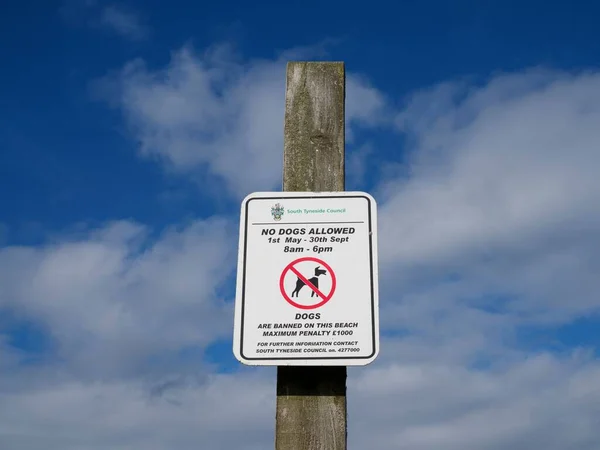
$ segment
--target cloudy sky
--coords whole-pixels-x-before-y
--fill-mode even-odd
[[[600,445],[600,180],[600,34],[591,2],[465,0],[373,3],[291,1],[266,3],[169,1],[7,0],[0,10],[0,448],[10,450],[272,449],[275,411],[275,369],[242,367],[231,354],[239,204],[250,191],[281,190],[285,65],[288,60],[342,60],[347,68],[347,189],[371,192],[379,203],[381,354],[372,365],[348,370],[348,449],[414,450],[597,449]]]

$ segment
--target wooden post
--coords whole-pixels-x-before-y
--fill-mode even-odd
[[[287,68],[283,185],[284,191],[345,191],[345,68],[342,62],[289,62]],[[276,450],[346,450],[346,381],[347,371],[345,366],[279,366],[277,372],[276,436],[275,443]]]

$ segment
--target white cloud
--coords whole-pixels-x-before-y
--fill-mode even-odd
[[[345,110],[347,126],[346,135],[346,144],[353,144],[355,131],[358,127],[366,127],[375,128],[392,124],[396,113],[392,108],[389,101],[383,93],[370,83],[365,76],[358,74],[348,73],[346,83],[346,106]]]
[[[423,120],[421,110],[431,104],[434,110],[445,98],[430,92],[416,96],[412,103],[400,117],[404,129],[415,136],[417,147],[411,166],[410,180],[390,183],[386,188],[386,212],[402,211],[402,217],[389,217],[388,224],[400,224],[403,237],[386,257],[393,258],[396,254],[410,261],[441,257],[441,250],[452,256],[455,248],[475,248],[485,242],[486,250],[496,250],[491,245],[509,245],[521,239],[524,233],[546,237],[548,231],[571,220],[586,219],[571,224],[579,227],[599,219],[600,211],[591,204],[600,197],[600,184],[596,181],[595,168],[600,161],[600,154],[597,150],[600,133],[595,125],[600,115],[599,96],[600,76],[557,77],[538,88],[536,73],[501,77],[488,85],[471,93],[460,103],[439,114],[431,110],[432,117]]]
[[[415,95],[398,119],[398,124],[410,137],[413,144],[409,175],[383,183],[380,190],[381,214],[382,264],[388,273],[399,272],[405,284],[394,287],[410,297],[411,277],[428,278],[425,284],[438,288],[437,278],[451,272],[460,279],[437,298],[436,310],[474,303],[515,313],[511,318],[527,321],[568,321],[578,315],[598,311],[600,304],[595,294],[600,288],[596,274],[600,266],[597,255],[600,248],[600,184],[597,180],[597,169],[600,165],[600,93],[600,76],[596,74],[571,75],[562,73],[534,71],[529,73],[499,76],[486,85],[476,88],[445,84]],[[498,300],[499,294],[513,298],[503,303]],[[420,292],[435,290],[422,286]]]
[[[534,448],[590,450],[596,448],[600,438],[596,420],[600,402],[599,363],[578,355],[562,360],[542,354],[527,359],[504,370],[494,371],[477,371],[449,364],[439,364],[434,360],[421,364],[391,364],[386,367],[359,372],[350,384],[350,402],[359,405],[349,417],[355,421],[349,429],[349,449],[366,448],[416,450],[442,447],[447,450],[464,449],[498,450],[508,448],[520,450]]]
[[[167,68],[151,70],[140,60],[130,62],[118,76],[106,79],[100,86],[113,92],[109,96],[123,112],[135,136],[139,141],[141,155],[160,159],[172,171],[189,175],[204,182],[204,186],[212,189],[206,181],[206,173],[222,181],[232,194],[242,196],[253,190],[267,190],[275,188],[281,181],[285,95],[285,64],[288,59],[303,58],[315,50],[303,49],[286,52],[275,60],[254,60],[246,63],[239,60],[227,46],[218,46],[197,55],[189,46],[175,52]],[[350,134],[354,125],[372,126],[387,117],[381,112],[385,106],[383,95],[360,78],[349,73],[347,82],[348,96],[347,120]]]
[[[156,450],[171,448],[185,449],[224,449],[237,448],[249,450],[259,450],[270,440],[269,426],[274,406],[274,398],[270,381],[251,373],[243,375],[213,375],[202,381],[188,379],[173,385],[159,395],[151,395],[146,386],[138,382],[123,381],[84,383],[72,380],[49,383],[25,390],[0,389],[0,447],[27,450],[41,449],[90,450],[105,450],[118,448]]]
[[[230,308],[215,290],[234,273],[234,241],[229,234],[234,230],[230,223],[217,218],[191,223],[183,228],[167,230],[156,242],[149,241],[144,227],[128,222],[117,222],[78,238],[60,241],[42,248],[10,247],[0,250],[0,306],[40,324],[56,344],[59,357],[65,360],[70,369],[84,377],[126,376],[146,371],[169,371],[166,367],[153,367],[151,358],[162,358],[189,346],[202,348],[221,336],[228,336]]]
[[[600,403],[599,364],[584,355],[575,354],[568,358],[559,359],[550,355],[537,355],[503,370],[491,371],[474,371],[459,365],[441,364],[434,360],[419,364],[395,362],[366,369],[350,369],[349,386],[348,449],[357,449],[371,446],[382,450],[403,449],[417,450],[442,446],[448,449],[498,450],[508,447],[521,450],[542,446],[551,450],[593,450],[598,444],[597,418]],[[41,448],[102,450],[116,448],[161,450],[176,447],[185,450],[194,448],[219,449],[238,448],[251,450],[272,446],[274,431],[275,393],[273,371],[268,368],[235,374],[213,375],[200,380],[189,377],[170,384],[157,394],[138,381],[87,382],[64,380],[30,383],[26,389],[0,379],[0,443],[3,447],[36,450]]]
[[[379,370],[375,367],[358,374],[353,383],[360,407],[375,412],[361,418],[353,436],[354,445],[415,450],[442,446],[448,449],[501,449],[505,448],[594,449],[600,440],[595,419],[598,413],[598,361],[592,344],[587,358],[563,345],[562,352],[574,352],[573,358],[546,355],[534,349],[540,344],[554,347],[556,342],[526,342],[518,334],[522,326],[540,326],[551,336],[552,327],[599,313],[598,280],[600,240],[598,203],[600,187],[593,170],[599,166],[600,134],[598,130],[600,76],[592,74],[572,75],[543,71],[534,72],[501,76],[480,87],[446,83],[415,95],[396,122],[412,141],[409,169],[381,184],[378,197],[381,205],[382,324],[388,331],[400,331],[404,337],[383,339]]]
[[[106,28],[109,29],[122,36],[134,40],[140,40],[146,38],[148,34],[148,29],[142,24],[138,14],[131,11],[127,11],[122,8],[115,5],[110,5],[102,8],[100,15],[100,24]]]

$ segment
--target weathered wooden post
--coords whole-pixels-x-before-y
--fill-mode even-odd
[[[319,192],[324,191],[345,191],[345,68],[343,62],[289,62],[287,68],[286,105],[285,110],[283,191]],[[277,373],[276,450],[345,450],[347,433],[346,386],[347,370],[345,366],[278,366]]]
[[[379,350],[377,267],[377,211],[375,199],[366,192],[346,192],[344,180],[344,129],[345,75],[343,63],[321,62],[290,62],[287,67],[283,191],[250,193],[242,202],[233,343],[234,356],[244,364],[277,366],[276,450],[346,450],[346,366],[367,365],[377,357]]]

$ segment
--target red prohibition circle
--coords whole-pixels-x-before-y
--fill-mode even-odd
[[[288,303],[297,308],[306,310],[311,309],[315,309],[322,306],[328,302],[334,294],[336,287],[336,279],[335,274],[329,265],[322,260],[312,257],[303,257],[290,262],[284,269],[280,277],[280,290],[284,298]],[[297,271],[293,270],[294,265],[306,261],[310,261],[318,263],[326,268],[331,275],[332,283],[330,291],[328,295],[325,295],[304,280],[308,288],[314,291],[321,300],[319,303],[312,305],[302,305],[295,302],[288,295],[285,291],[284,282],[285,277],[288,271],[292,270],[297,276]]]

